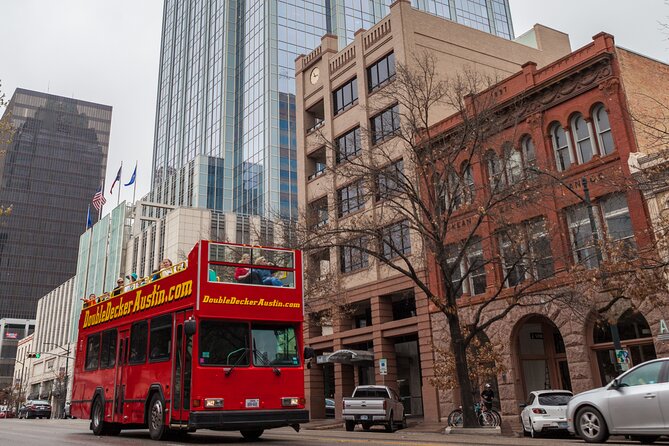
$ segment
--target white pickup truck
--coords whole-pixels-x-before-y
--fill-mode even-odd
[[[343,417],[347,431],[353,431],[356,424],[360,423],[364,430],[369,430],[372,425],[385,425],[386,432],[393,432],[399,427],[406,428],[406,419],[403,406],[394,390],[386,386],[367,385],[356,387],[351,398],[343,398]]]

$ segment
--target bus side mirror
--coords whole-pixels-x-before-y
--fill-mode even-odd
[[[305,347],[304,350],[304,358],[305,360],[313,358],[315,356],[315,352],[313,348],[309,347]]]
[[[196,321],[193,319],[189,319],[185,321],[184,322],[184,333],[188,336],[193,336],[196,332]]]

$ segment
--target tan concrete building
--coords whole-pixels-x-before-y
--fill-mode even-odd
[[[344,182],[328,168],[380,141],[368,137],[381,113],[374,111],[381,108],[374,94],[393,80],[396,64],[410,64],[414,55],[426,52],[435,56],[437,72],[446,76],[458,74],[466,68],[501,78],[521,70],[521,65],[532,60],[540,68],[571,52],[567,35],[539,25],[513,42],[413,9],[409,1],[401,0],[393,4],[389,15],[369,30],[360,30],[351,44],[340,50],[335,36],[324,35],[321,45],[309,54],[296,59],[298,167],[299,200],[300,208],[318,216],[318,224],[336,224],[337,219],[350,218],[350,212],[342,212],[342,201],[352,204]],[[307,256],[308,281],[326,281],[336,274],[343,288],[337,295],[319,302],[306,302],[307,314],[306,342],[318,352],[318,362],[307,374],[307,392],[312,418],[325,417],[325,397],[334,399],[337,417],[341,416],[341,398],[350,394],[355,385],[375,383],[392,386],[402,398],[408,414],[423,417],[427,421],[438,421],[448,415],[440,405],[438,392],[429,384],[433,372],[432,325],[427,301],[408,279],[373,262],[359,262],[343,253],[332,249]],[[346,309],[328,318],[320,311],[343,301]],[[436,121],[450,115],[453,111],[445,108],[432,115]],[[411,255],[422,251],[415,237],[411,237]],[[388,366],[385,374],[380,373],[378,359],[387,359]],[[357,210],[374,205],[370,202],[353,204]],[[337,152],[323,141],[336,141]]]

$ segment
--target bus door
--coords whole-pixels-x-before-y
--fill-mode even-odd
[[[113,407],[113,422],[122,423],[129,417],[127,413],[124,417],[124,412],[126,389],[126,376],[125,369],[127,365],[127,354],[129,343],[129,329],[122,329],[119,332],[118,341],[115,380]]]
[[[192,362],[192,336],[187,336],[184,332],[184,321],[192,316],[192,310],[175,313],[174,344],[174,355],[172,363],[172,405],[170,426],[178,427],[187,427],[190,409],[190,405]]]

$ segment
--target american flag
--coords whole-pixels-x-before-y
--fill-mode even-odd
[[[106,199],[104,198],[103,191],[103,187],[101,186],[97,191],[93,197],[92,202],[93,205],[95,209],[99,211],[106,202]]]

